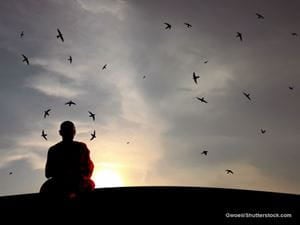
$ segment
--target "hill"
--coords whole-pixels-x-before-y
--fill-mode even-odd
[[[0,206],[1,214],[9,217],[10,221],[16,219],[20,219],[19,215],[22,215],[22,221],[27,220],[32,223],[35,217],[40,216],[49,220],[57,218],[61,218],[75,221],[84,219],[86,222],[90,220],[107,221],[113,222],[119,219],[125,222],[141,222],[141,224],[151,221],[157,224],[162,221],[175,222],[178,224],[199,224],[203,221],[217,222],[222,221],[222,223],[229,224],[240,222],[243,224],[253,223],[272,224],[296,224],[299,220],[300,195],[292,194],[232,189],[191,187],[132,187],[110,188],[101,188],[97,189],[93,192],[83,195],[76,199],[72,200],[44,199],[38,193],[9,196],[0,197]]]

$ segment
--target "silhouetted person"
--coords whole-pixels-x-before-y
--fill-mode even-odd
[[[42,186],[40,190],[41,194],[49,194],[50,196],[71,198],[81,193],[93,191],[95,187],[95,185],[91,178],[94,167],[94,165],[90,157],[90,152],[85,143],[74,141],[73,139],[76,133],[74,124],[70,121],[66,121],[61,124],[59,132],[62,137],[62,141],[51,147],[48,151],[46,166],[45,171],[45,175],[48,179]]]

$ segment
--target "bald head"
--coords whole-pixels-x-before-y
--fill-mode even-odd
[[[76,133],[76,131],[74,123],[70,121],[63,121],[65,122],[61,123],[59,133],[62,137],[63,141],[72,141]]]

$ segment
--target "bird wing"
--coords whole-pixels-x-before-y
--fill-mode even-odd
[[[197,84],[197,78],[195,72],[193,72],[193,79],[196,84]]]

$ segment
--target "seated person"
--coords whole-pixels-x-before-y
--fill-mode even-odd
[[[96,186],[91,178],[93,172],[94,165],[90,158],[90,152],[86,145],[81,142],[73,141],[76,132],[75,125],[70,121],[66,121],[61,124],[59,133],[62,137],[62,141],[51,147],[48,151],[46,166],[45,171],[45,175],[48,179],[42,186],[39,193],[69,197],[71,198],[82,192],[86,192],[93,191]]]

